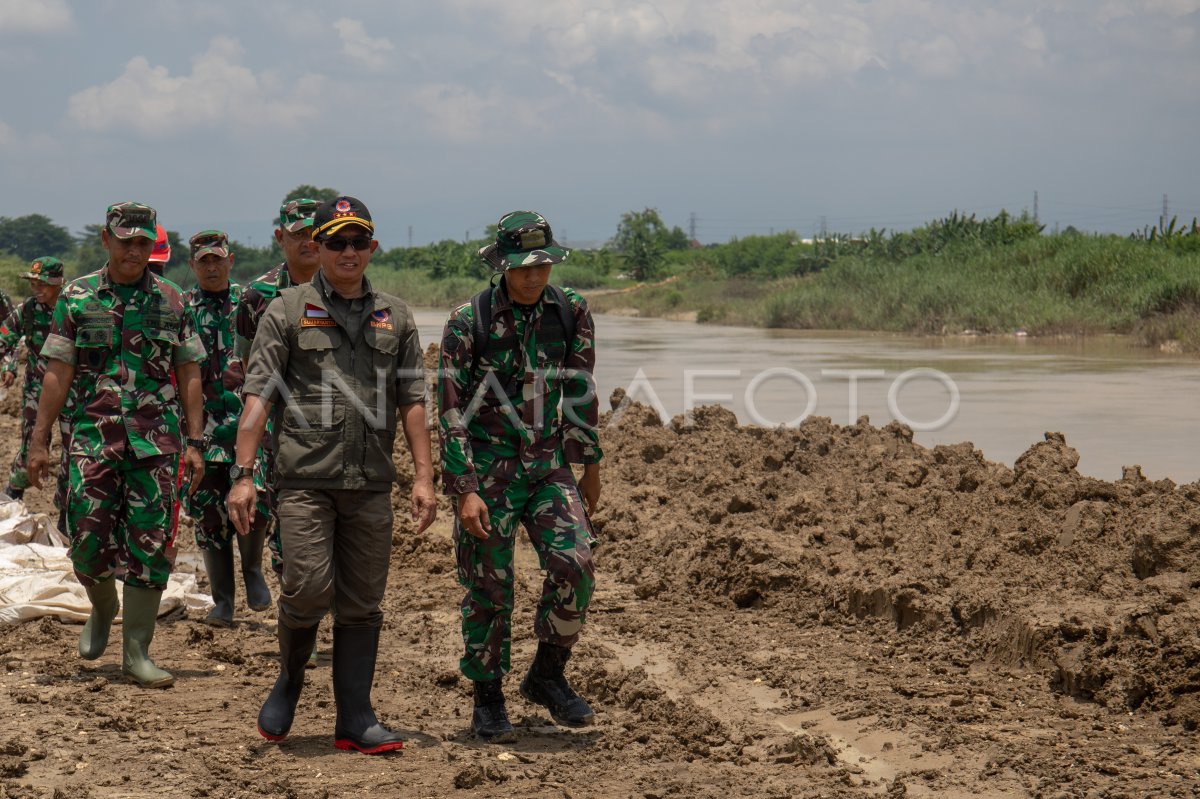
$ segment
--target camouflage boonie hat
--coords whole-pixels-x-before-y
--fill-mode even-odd
[[[137,202],[128,201],[110,205],[106,212],[106,227],[111,234],[121,239],[129,239],[139,236],[147,238],[154,242],[157,238],[157,215],[154,208]]]
[[[189,239],[189,246],[192,260],[198,260],[206,254],[214,254],[221,258],[227,257],[230,252],[229,242],[227,234],[219,230],[211,229],[196,233]]]
[[[38,280],[51,285],[61,285],[65,282],[64,273],[64,265],[60,260],[52,257],[44,256],[33,261],[28,272],[21,274],[22,277],[31,280]]]
[[[319,200],[304,198],[298,198],[284,202],[280,207],[279,218],[279,227],[288,232],[294,233],[313,225],[313,218],[317,209],[321,204]]]
[[[560,246],[554,239],[550,226],[544,216],[532,211],[513,211],[504,215],[497,224],[496,241],[480,249],[478,255],[496,271],[529,266],[560,263],[569,256],[569,250]]]

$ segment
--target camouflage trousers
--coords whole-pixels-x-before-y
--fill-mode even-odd
[[[522,468],[518,458],[494,457],[483,451],[473,456],[480,479],[480,494],[488,509],[492,531],[486,540],[475,539],[456,522],[454,532],[458,578],[467,591],[461,605],[464,652],[459,664],[463,675],[474,681],[498,679],[510,670],[511,618],[514,601],[513,556],[517,523],[524,525],[545,575],[533,625],[537,640],[568,648],[578,640],[595,583],[592,553],[595,541],[574,476],[567,465],[536,478]]]
[[[188,495],[186,486],[181,490],[182,504],[188,516],[194,520],[195,541],[198,548],[204,551],[222,551],[230,548],[237,534],[236,529],[230,521],[226,505],[226,498],[232,486],[229,474],[229,463],[206,461],[204,476],[194,494]],[[263,532],[272,521],[265,493],[260,491],[257,495],[255,519],[252,528],[254,532]]]
[[[126,461],[111,461],[75,455],[70,458],[66,514],[66,532],[70,541],[70,554],[77,578],[86,587],[115,575],[129,585],[160,590],[165,588],[176,554],[171,525],[171,517],[176,498],[176,485],[179,454],[172,454]]]
[[[12,488],[23,490],[30,487],[26,461],[37,414],[37,408],[40,396],[40,385],[31,385],[27,379],[23,388],[23,397],[21,415],[21,439],[19,448],[11,465],[9,484]],[[58,475],[54,502],[57,509],[62,509],[67,486],[67,465],[64,457]],[[65,452],[69,436],[70,426],[64,414],[59,420],[60,439]]]

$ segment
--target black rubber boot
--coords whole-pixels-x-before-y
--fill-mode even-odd
[[[206,624],[217,627],[232,627],[234,615],[233,611],[235,590],[233,552],[231,546],[221,550],[211,549],[203,550],[203,557],[210,585],[214,606],[205,619]]]
[[[253,530],[245,536],[236,535],[241,561],[241,572],[245,587],[247,604],[252,610],[261,611],[270,607],[272,600],[271,593],[262,573],[262,560],[265,530]]]
[[[546,707],[557,724],[572,727],[588,726],[594,723],[596,717],[590,707],[570,686],[564,676],[565,665],[571,654],[569,649],[539,641],[534,662],[519,688],[521,695],[529,701]]]
[[[498,678],[490,681],[474,681],[474,705],[472,717],[472,731],[481,741],[497,743],[514,741],[516,737],[515,731],[509,720],[502,691],[502,680]]]
[[[379,723],[371,705],[370,696],[373,682],[380,631],[379,627],[345,627],[335,625],[332,658],[333,683],[337,715],[335,727],[335,748],[374,755],[403,748],[403,738]]]
[[[258,718],[258,731],[265,739],[278,742],[286,737],[293,723],[296,707],[303,687],[306,661],[316,642],[319,625],[292,630],[281,623],[277,626],[280,652],[280,674],[271,692],[261,708]]]

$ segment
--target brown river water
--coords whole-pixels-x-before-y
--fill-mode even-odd
[[[795,424],[806,415],[828,416],[837,424],[849,424],[864,414],[877,426],[898,419],[914,428],[916,442],[929,446],[970,441],[989,459],[1009,465],[1048,431],[1061,432],[1080,455],[1079,472],[1098,478],[1119,480],[1124,466],[1139,465],[1149,479],[1171,478],[1180,484],[1200,479],[1200,429],[1195,422],[1196,395],[1200,389],[1200,360],[1136,347],[1120,336],[1047,341],[1027,338],[917,337],[835,332],[781,331],[602,315],[596,317],[598,354],[596,380],[604,411],[611,392],[618,387],[669,416],[700,405],[719,404],[733,410],[744,424]],[[424,310],[415,313],[423,345],[439,340],[445,312]]]

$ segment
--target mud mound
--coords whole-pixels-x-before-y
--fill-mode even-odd
[[[989,462],[968,443],[929,449],[914,443],[911,430],[897,423],[877,429],[865,417],[851,427],[812,417],[795,429],[741,427],[725,408],[704,408],[664,426],[651,408],[627,402],[619,392],[605,421],[606,507],[595,520],[607,544],[605,567],[636,586],[640,598],[682,592],[700,602],[785,613],[804,624],[880,618],[928,642],[966,639],[980,656],[997,664],[1048,670],[1053,689],[1116,708],[1171,709],[1171,718],[1191,728],[1200,722],[1199,636],[1200,485],[1176,486],[1170,481],[1148,482],[1135,467],[1118,482],[1099,481],[1077,473],[1078,455],[1060,433],[1049,433],[1009,467]]]

